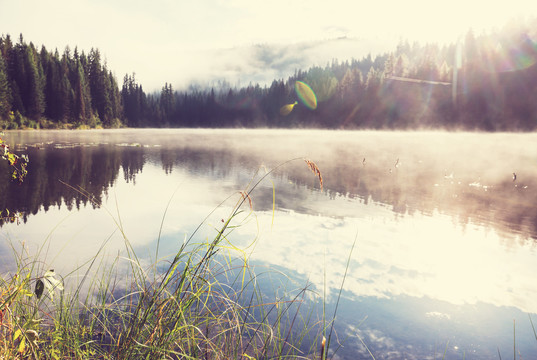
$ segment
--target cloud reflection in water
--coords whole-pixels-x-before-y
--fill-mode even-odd
[[[327,272],[328,288],[331,294],[339,288],[354,237],[357,232],[357,241],[344,289],[356,296],[372,296],[382,298],[390,298],[400,295],[416,297],[427,297],[456,304],[473,304],[480,302],[501,306],[512,306],[528,312],[537,313],[537,289],[533,285],[536,256],[530,245],[507,249],[496,232],[473,224],[463,227],[455,225],[450,217],[437,214],[433,217],[418,214],[401,218],[395,217],[390,211],[378,204],[364,205],[356,202],[356,206],[372,207],[385,212],[385,217],[333,218],[300,214],[290,211],[277,211],[272,231],[261,231],[261,237],[252,256],[253,260],[284,267],[305,275],[319,290],[323,289],[324,272]],[[265,212],[256,214],[260,222],[269,230],[272,213]],[[244,227],[237,230],[245,239],[252,238],[252,230]]]
[[[536,198],[535,168],[531,166],[537,154],[533,135],[419,134],[369,132],[213,131],[161,132],[148,130],[152,142],[172,140],[173,145],[158,147],[114,147],[107,163],[124,169],[124,180],[113,173],[102,176],[106,184],[98,183],[99,177],[90,178],[92,187],[103,189],[101,209],[81,203],[79,209],[58,204],[67,195],[57,192],[58,197],[30,216],[24,225],[3,224],[0,236],[36,247],[49,236],[50,246],[43,260],[59,273],[66,273],[95,254],[102,242],[113,234],[104,253],[111,259],[124,249],[124,243],[106,207],[114,217],[120,216],[127,238],[148,265],[154,261],[154,248],[166,205],[173,195],[163,227],[160,256],[171,256],[181,243],[218,204],[231,195],[221,208],[211,215],[196,237],[199,241],[214,237],[215,231],[261,163],[269,168],[291,158],[307,156],[316,162],[323,173],[326,189],[320,193],[316,180],[302,162],[281,167],[252,194],[255,216],[234,231],[229,240],[245,248],[258,238],[251,255],[251,264],[264,268],[268,266],[309,280],[318,292],[322,292],[326,273],[328,300],[335,300],[353,241],[357,239],[344,289],[344,305],[353,324],[367,314],[376,316],[361,333],[387,351],[402,351],[400,344],[411,335],[419,338],[433,326],[447,330],[463,321],[488,330],[499,324],[491,322],[500,314],[508,331],[512,313],[501,313],[507,307],[537,314],[537,289],[534,285],[537,260],[535,250],[536,225],[531,212]],[[94,143],[125,143],[142,142],[133,132],[94,133],[102,138]],[[64,174],[61,162],[77,150],[36,150],[36,157],[54,156],[60,174]],[[87,170],[106,154],[99,144],[81,151]],[[276,209],[272,226],[272,182],[276,185]],[[11,250],[1,241],[2,262]],[[405,323],[416,327],[411,332],[404,332]],[[497,143],[513,144],[499,150]],[[481,152],[475,153],[475,144],[480,142]],[[79,133],[58,133],[71,138]],[[345,330],[357,334],[350,323]],[[512,179],[513,169],[518,173],[516,183]],[[47,179],[50,188],[57,179]],[[431,354],[434,349],[426,348],[423,353]]]

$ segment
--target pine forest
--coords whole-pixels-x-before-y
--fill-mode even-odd
[[[537,127],[537,28],[537,22],[510,25],[495,33],[477,35],[470,31],[458,42],[443,46],[402,41],[392,52],[350,60],[334,60],[326,65],[297,70],[287,79],[275,79],[270,85],[250,84],[244,87],[237,87],[223,81],[204,87],[192,86],[184,91],[175,91],[171,83],[164,84],[160,92],[146,93],[134,74],[125,74],[120,84],[104,61],[98,49],[93,48],[87,53],[66,47],[61,54],[58,50],[50,51],[43,46],[39,50],[21,34],[16,42],[8,35],[0,36],[0,128],[8,129],[29,128],[105,128],[129,127],[274,128],[391,129],[432,129],[502,131],[534,131]],[[294,85],[298,80],[307,83],[315,93],[319,106],[314,110],[299,106],[285,116],[280,113],[280,108],[297,100]]]

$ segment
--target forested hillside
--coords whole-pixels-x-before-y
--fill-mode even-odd
[[[459,42],[440,47],[436,44],[411,44],[402,40],[393,52],[371,57],[341,61],[335,59],[327,66],[296,70],[288,79],[275,79],[270,86],[254,84],[239,88],[222,82],[204,88],[191,86],[188,91],[176,91],[167,82],[158,93],[146,93],[133,74],[125,74],[121,88],[112,72],[102,60],[99,50],[93,48],[88,54],[67,48],[60,54],[58,50],[50,51],[43,46],[38,49],[21,36],[15,44],[8,34],[0,37],[0,125],[5,128],[34,127],[267,127],[402,129],[436,128],[499,131],[527,131],[537,129],[537,21],[511,25],[496,33],[476,35],[471,31]],[[280,107],[298,100],[293,86],[297,80],[305,82],[316,92],[318,109],[312,110],[298,104],[288,116],[279,114]]]
[[[49,52],[44,46],[38,51],[32,43],[27,44],[21,36],[15,45],[8,34],[0,39],[0,116],[9,129],[24,126],[37,127],[38,125],[56,127],[69,123],[82,124],[94,127],[100,125],[107,127],[114,126],[123,117],[122,102],[116,79],[101,61],[101,55],[97,49],[92,49],[89,54],[79,53],[76,48],[73,52],[67,47],[61,56],[57,50]]]

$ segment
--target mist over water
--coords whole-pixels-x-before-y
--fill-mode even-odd
[[[22,224],[3,224],[0,230],[0,258],[4,269],[10,256],[9,241],[36,248],[46,240],[50,243],[41,259],[60,273],[68,273],[95,253],[103,241],[111,236],[104,255],[112,257],[125,249],[108,212],[120,217],[129,240],[139,253],[153,254],[166,203],[172,199],[163,226],[160,254],[170,254],[220,202],[225,201],[200,230],[199,239],[214,237],[214,230],[252,178],[259,179],[267,170],[278,167],[251,195],[255,218],[243,223],[229,238],[235,245],[248,249],[253,267],[278,269],[300,282],[309,281],[313,289],[321,294],[325,288],[329,308],[336,298],[354,238],[356,243],[345,283],[337,328],[341,337],[351,336],[337,355],[348,359],[368,354],[355,336],[363,338],[378,359],[426,358],[441,353],[449,340],[448,354],[455,358],[487,359],[512,350],[513,318],[517,324],[517,348],[526,358],[537,345],[526,313],[537,314],[537,289],[533,284],[537,265],[536,245],[537,233],[537,161],[536,134],[499,134],[422,132],[235,130],[155,130],[7,132],[6,139],[14,148],[31,156],[28,179],[20,186],[1,178],[0,207],[27,212]],[[322,172],[323,191],[317,179],[302,159],[312,159]],[[103,206],[97,207],[71,188],[88,190]],[[275,193],[275,210],[273,214],[273,189]],[[366,315],[368,320],[357,326]]]

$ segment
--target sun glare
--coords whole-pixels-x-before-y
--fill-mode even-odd
[[[535,5],[526,0],[502,1],[467,1],[457,0],[446,2],[440,7],[437,2],[418,0],[411,0],[402,2],[386,1],[377,3],[378,9],[383,16],[372,16],[353,26],[353,35],[358,36],[371,32],[381,38],[385,35],[393,38],[424,43],[432,42],[441,43],[449,43],[458,41],[470,30],[477,34],[488,33],[492,31],[499,30],[511,22],[516,22],[524,18],[535,17],[537,13]],[[378,26],[383,23],[383,27]]]

